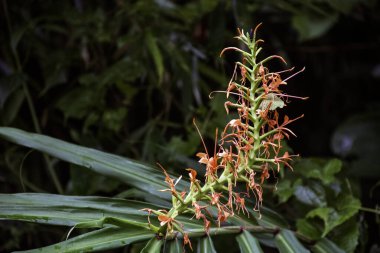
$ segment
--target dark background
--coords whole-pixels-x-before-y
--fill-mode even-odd
[[[380,82],[380,10],[378,1],[362,0],[340,1],[318,0],[302,1],[226,1],[218,0],[182,1],[158,0],[122,1],[41,1],[1,0],[0,24],[0,124],[40,133],[151,163],[159,162],[173,168],[182,168],[194,163],[194,154],[201,145],[191,122],[195,116],[206,140],[212,143],[215,127],[223,128],[226,118],[223,106],[223,95],[217,95],[210,101],[208,95],[211,91],[225,89],[233,69],[233,62],[240,59],[230,51],[220,58],[219,53],[226,46],[238,46],[237,41],[232,39],[238,27],[248,31],[259,23],[264,23],[257,34],[264,39],[264,55],[279,54],[298,70],[305,66],[307,70],[288,81],[286,93],[310,98],[305,101],[292,100],[285,110],[292,118],[305,113],[305,117],[291,126],[298,137],[289,141],[289,147],[303,156],[341,157],[345,164],[345,173],[358,181],[363,205],[374,209],[380,200],[377,184],[380,177],[380,165],[378,161],[380,118],[379,86]],[[41,156],[31,152],[22,166],[27,189],[20,184],[19,175],[20,164],[28,150],[1,141],[0,192],[41,191],[58,192],[44,168]],[[66,194],[101,195],[113,195],[120,190],[120,185],[108,179],[76,170],[65,164],[60,164],[69,169],[56,171]],[[11,223],[11,228],[3,230],[4,238],[14,238],[5,244],[4,249],[26,245],[30,247],[48,239],[32,233],[34,227]],[[363,216],[368,224],[368,246],[379,240],[375,215],[367,214]],[[280,70],[285,67],[273,61],[271,70]],[[83,184],[83,177],[92,179]]]

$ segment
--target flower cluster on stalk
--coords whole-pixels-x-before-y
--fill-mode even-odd
[[[171,191],[173,207],[169,210],[156,210],[146,209],[150,213],[155,214],[160,222],[160,227],[157,232],[163,235],[177,231],[183,234],[185,244],[191,245],[188,235],[179,222],[174,218],[183,213],[192,213],[194,218],[203,221],[206,234],[212,222],[220,226],[237,212],[249,215],[245,199],[254,197],[255,202],[254,210],[259,211],[263,201],[263,185],[270,176],[278,172],[284,167],[292,168],[290,163],[294,155],[282,151],[283,140],[295,135],[287,126],[304,115],[291,120],[288,116],[280,117],[278,110],[284,107],[289,98],[300,98],[284,94],[282,89],[290,78],[303,71],[303,69],[283,79],[281,75],[292,72],[293,68],[277,72],[272,72],[266,67],[266,63],[274,58],[286,63],[282,57],[273,55],[259,61],[257,59],[262,49],[259,45],[264,41],[255,39],[258,26],[250,34],[239,30],[236,38],[245,45],[245,49],[234,47],[228,47],[223,50],[221,55],[230,50],[238,52],[242,55],[242,60],[236,63],[234,72],[225,92],[227,98],[234,97],[224,103],[227,114],[234,109],[236,117],[227,123],[218,140],[218,130],[216,130],[216,137],[213,155],[209,153],[202,139],[205,151],[197,153],[199,163],[205,166],[205,177],[203,183],[197,177],[197,171],[191,168],[187,169],[190,180],[190,188],[183,192],[176,190],[176,181],[168,175],[165,169],[161,167],[165,174],[165,180],[169,187],[166,191]],[[237,184],[245,184],[245,191],[238,192]],[[212,210],[216,210],[214,216]]]

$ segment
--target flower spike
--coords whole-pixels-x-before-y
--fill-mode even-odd
[[[281,56],[273,55],[263,59],[258,59],[257,57],[262,48],[258,45],[264,41],[256,38],[261,22],[250,34],[238,29],[238,34],[236,38],[244,44],[248,50],[235,47],[228,47],[222,50],[221,57],[228,49],[241,54],[241,61],[236,62],[234,70],[225,93],[228,100],[231,94],[235,99],[225,101],[224,106],[227,114],[235,110],[235,117],[228,122],[219,136],[216,128],[213,155],[209,153],[194,118],[193,123],[200,137],[204,150],[196,154],[200,163],[204,168],[205,179],[203,183],[197,179],[197,171],[191,168],[187,169],[190,180],[190,188],[178,194],[175,188],[177,181],[170,177],[164,168],[159,164],[165,175],[165,182],[169,185],[169,189],[165,190],[171,192],[173,207],[168,211],[147,209],[148,213],[157,215],[160,225],[159,233],[182,233],[185,244],[192,248],[188,232],[180,227],[176,217],[185,212],[193,214],[196,219],[203,220],[205,232],[209,232],[212,221],[221,227],[231,217],[235,215],[235,211],[244,215],[249,215],[246,199],[252,197],[255,201],[253,210],[258,212],[260,218],[260,209],[264,200],[263,186],[271,176],[275,177],[281,169],[288,168],[292,170],[291,161],[296,156],[282,150],[284,140],[296,135],[287,125],[303,117],[303,115],[291,120],[287,115],[280,117],[279,110],[285,106],[290,98],[305,99],[301,97],[293,96],[283,93],[282,89],[287,83],[287,81],[305,70],[305,67],[284,79],[280,75],[293,71],[294,68],[286,69],[282,71],[271,72],[265,63],[273,59],[278,59],[286,64],[286,62]],[[245,192],[238,191],[237,184],[245,184]],[[216,212],[211,213],[210,208],[215,208]],[[217,91],[210,94],[210,99],[212,94],[222,92]]]

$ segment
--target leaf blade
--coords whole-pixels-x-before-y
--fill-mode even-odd
[[[197,249],[197,253],[216,253],[216,251],[213,244],[212,240],[210,236],[205,236],[207,237],[200,238],[198,244]]]
[[[155,66],[158,77],[158,83],[161,84],[164,72],[164,67],[163,58],[157,43],[157,39],[155,38],[151,32],[147,32],[146,37],[146,39],[147,47],[154,61]]]
[[[260,246],[258,239],[255,238],[252,234],[245,230],[243,230],[243,232],[239,235],[236,238],[237,241],[239,245],[240,251],[243,253],[263,253],[263,252]]]
[[[308,250],[298,241],[293,232],[289,230],[283,229],[276,235],[275,239],[276,245],[281,253],[304,253],[311,252]]]
[[[161,249],[161,247],[163,244],[163,240],[155,237],[152,237],[141,251],[141,253],[160,253]]]
[[[314,246],[313,244],[312,251],[314,253],[342,253],[346,252],[341,249],[334,243],[326,238],[322,238],[322,239],[318,241]]]
[[[55,244],[41,248],[23,251],[21,252],[30,253],[65,253],[84,252],[104,250],[112,249],[120,247],[136,242],[148,240],[154,236],[152,232],[147,230],[136,229],[126,228],[121,228],[109,227],[83,234],[68,240]]]
[[[97,150],[80,146],[47,136],[38,134],[30,133],[18,129],[5,127],[0,127],[0,136],[7,140],[23,146],[29,147],[51,155],[65,161],[85,167],[98,173],[116,178],[121,181],[155,196],[166,199],[171,199],[171,194],[158,191],[167,187],[165,182],[163,173],[157,169],[136,161]],[[178,183],[178,187],[182,189],[188,187],[188,182],[182,180]]]
[[[35,193],[19,193],[17,194],[0,194],[0,220],[16,220],[33,222],[43,224],[69,226],[75,226],[78,228],[99,228],[112,225],[122,227],[140,227],[140,229],[148,229],[148,213],[141,209],[147,208],[156,210],[165,208],[164,207],[140,201],[128,200],[114,198],[79,196],[68,196],[51,194]],[[203,224],[197,220],[190,220],[189,217],[180,215],[175,219],[188,229],[197,228],[203,228]],[[158,220],[151,218],[151,223],[158,226]]]
[[[129,200],[116,199],[101,197],[91,197],[71,196],[37,193],[19,193],[17,194],[0,194],[0,219],[22,220],[46,224],[58,225],[73,226],[79,223],[94,222],[109,217],[123,219],[142,224],[147,223],[147,213],[141,210],[143,208],[157,208],[157,206],[142,202]],[[99,227],[94,225],[89,227]]]
[[[168,242],[168,247],[169,253],[182,253],[183,251],[183,247],[180,240],[176,238],[177,239],[172,240]]]

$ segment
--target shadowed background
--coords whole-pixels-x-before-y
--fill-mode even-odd
[[[191,122],[195,116],[206,140],[212,149],[215,127],[222,128],[226,121],[222,93],[210,100],[208,96],[211,91],[225,89],[238,56],[230,51],[221,59],[218,54],[226,46],[238,46],[237,41],[232,39],[238,27],[248,31],[259,23],[264,23],[258,34],[264,41],[264,55],[279,54],[297,70],[305,66],[307,70],[288,81],[286,93],[310,98],[306,101],[292,100],[284,111],[292,118],[305,113],[304,118],[293,124],[292,128],[298,137],[288,142],[294,152],[306,156],[338,157],[344,160],[346,173],[358,180],[364,206],[374,208],[380,201],[377,185],[380,175],[380,166],[377,159],[379,149],[380,105],[378,90],[380,82],[380,11],[378,1],[362,0],[340,1],[335,0],[285,1],[230,1],[216,0],[184,1],[155,0],[123,1],[10,1],[2,0],[0,24],[0,124],[36,132],[154,164],[158,161],[173,170],[195,165],[194,153],[201,148],[199,138]],[[45,171],[41,156],[33,152],[27,156],[28,150],[1,141],[0,188],[2,193],[26,191],[56,192],[57,188]],[[110,196],[119,191],[119,183],[63,163],[69,169],[56,171],[65,194],[102,195]],[[13,223],[7,228],[0,230],[1,238],[6,238],[0,249],[15,249],[20,245],[32,247],[51,240],[44,233],[38,234],[30,227]],[[379,239],[378,232],[379,228],[374,215],[364,215],[369,228],[367,250]],[[282,70],[285,66],[273,61],[270,66],[274,70]],[[20,184],[20,166],[22,171],[26,189]]]

